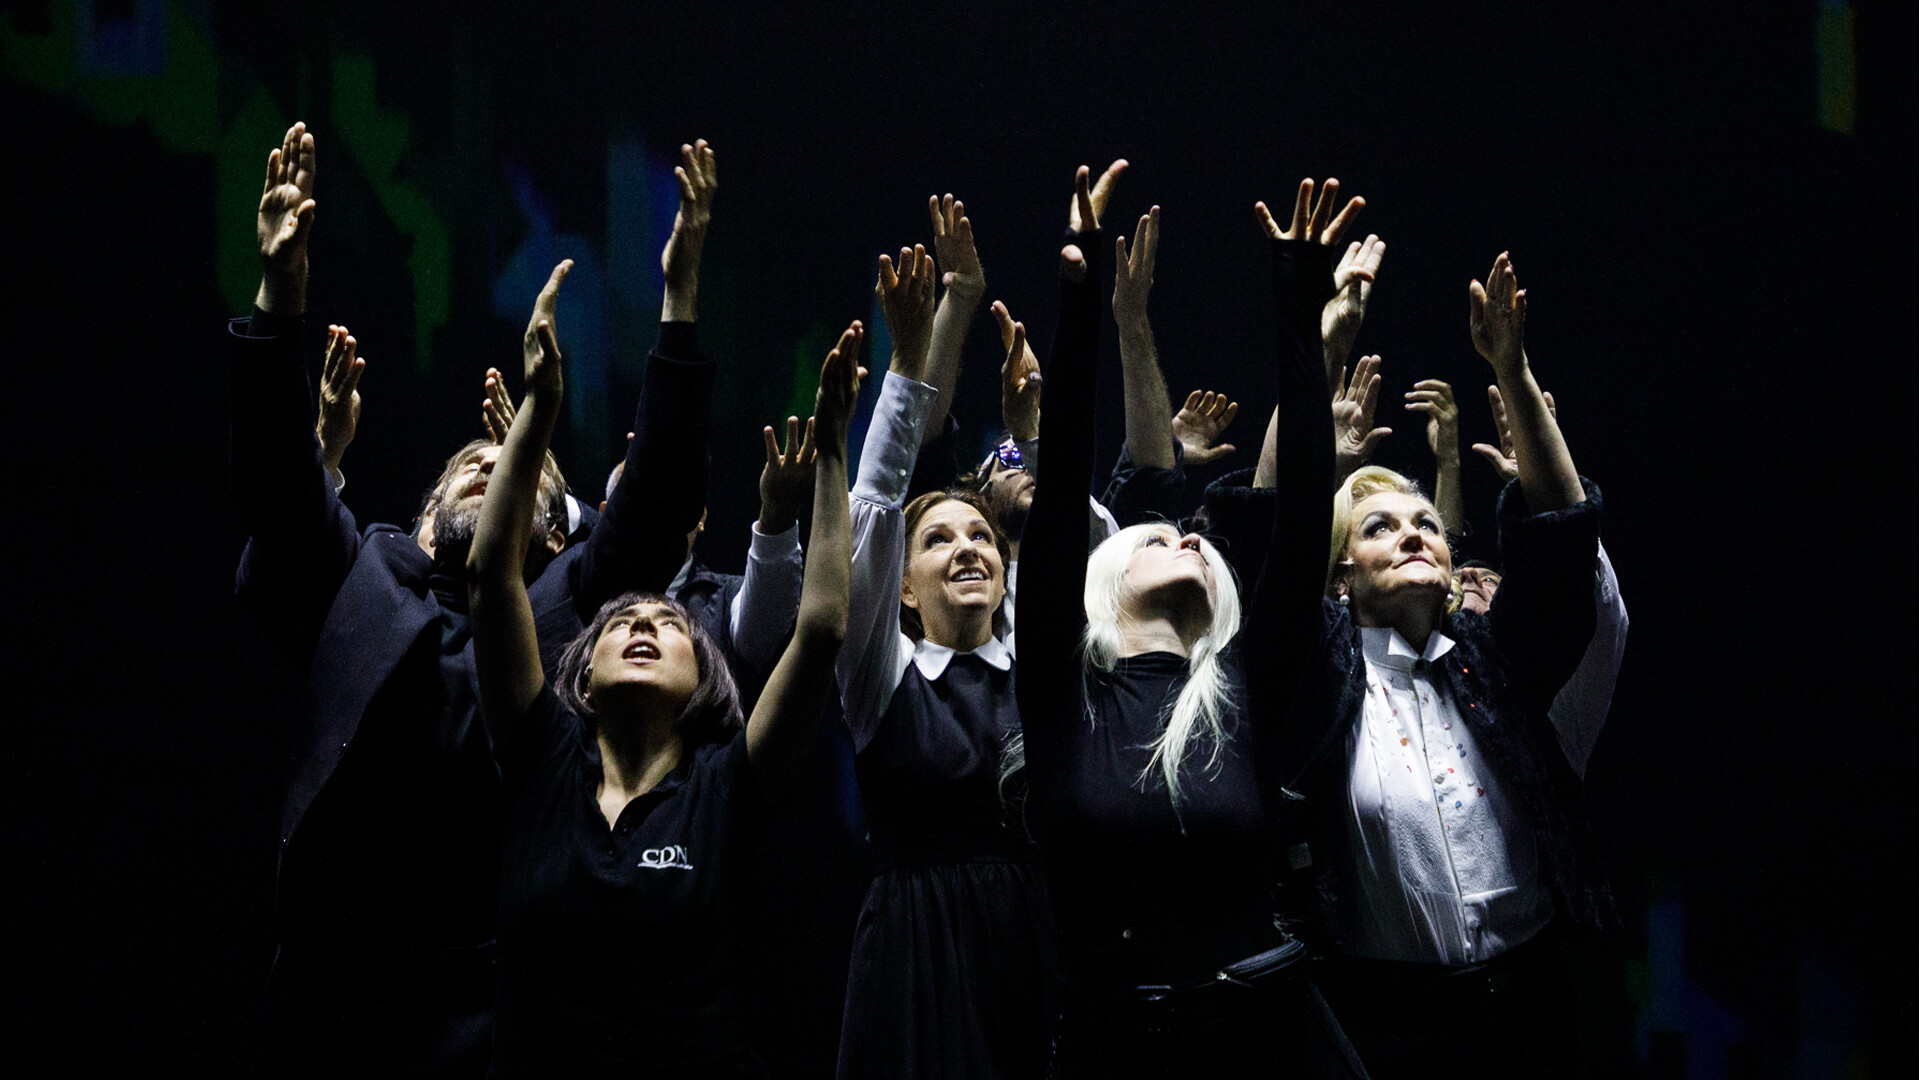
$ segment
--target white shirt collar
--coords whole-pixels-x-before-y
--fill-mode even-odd
[[[1396,629],[1381,627],[1361,627],[1363,650],[1368,660],[1376,664],[1403,670],[1411,669],[1414,662],[1423,660],[1430,664],[1451,650],[1456,642],[1438,630],[1431,632],[1424,652],[1415,650]]]
[[[933,643],[923,638],[915,645],[911,660],[928,681],[938,680],[956,653],[953,649]],[[1004,671],[1011,669],[1013,657],[1005,644],[998,638],[990,638],[986,643],[971,652],[996,669]]]

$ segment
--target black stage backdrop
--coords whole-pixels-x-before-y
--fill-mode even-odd
[[[965,5],[939,15],[799,2],[724,11],[681,5],[467,7],[453,20],[388,4],[270,5],[50,0],[1,13],[12,351],[5,439],[13,479],[9,800],[15,905],[9,1012],[27,1059],[78,1067],[177,1062],[207,1076],[256,1070],[289,671],[236,632],[229,595],[242,537],[229,511],[224,323],[252,298],[251,216],[264,155],[294,118],[317,132],[320,166],[309,337],[317,370],[321,324],[347,322],[363,342],[365,411],[344,497],[362,520],[406,520],[446,454],[477,432],[483,368],[517,369],[517,335],[547,266],[577,258],[560,319],[574,397],[557,449],[578,492],[597,492],[618,448],[655,318],[675,147],[702,135],[719,147],[723,182],[701,298],[703,343],[727,365],[717,408],[708,561],[738,568],[754,508],[759,426],[794,410],[837,327],[872,314],[876,254],[930,238],[925,197],[951,190],[968,202],[994,297],[1051,339],[1054,262],[1075,165],[1132,160],[1106,221],[1121,233],[1152,203],[1165,208],[1154,318],[1170,387],[1225,389],[1243,402],[1234,461],[1251,465],[1269,403],[1267,271],[1250,204],[1287,201],[1299,177],[1337,175],[1390,247],[1359,351],[1385,355],[1387,465],[1430,476],[1423,437],[1393,403],[1415,379],[1448,378],[1463,404],[1463,443],[1490,439],[1485,370],[1466,339],[1466,283],[1511,249],[1532,302],[1528,347],[1581,467],[1608,492],[1607,540],[1634,621],[1624,671],[1588,785],[1629,929],[1582,960],[1602,1076],[1913,1076],[1915,1035],[1915,33],[1913,5],[1844,3],[1336,6]],[[841,975],[826,970],[772,1031],[798,1074],[820,1065]],[[983,446],[997,417],[997,342],[983,307],[955,408]],[[1485,544],[1495,486],[1469,451],[1467,502]],[[1117,450],[1121,413],[1116,366],[1103,388],[1103,455]]]

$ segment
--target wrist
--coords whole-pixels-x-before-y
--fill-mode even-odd
[[[770,507],[764,501],[755,526],[761,534],[768,536],[778,536],[793,528],[797,523],[798,518],[797,513],[789,513],[784,510]]]
[[[661,322],[697,322],[697,290],[693,287],[677,288],[669,286],[663,298]]]
[[[292,319],[304,316],[306,305],[306,275],[304,271],[294,272],[269,270],[264,272],[255,300],[255,305],[261,310],[278,317]]]

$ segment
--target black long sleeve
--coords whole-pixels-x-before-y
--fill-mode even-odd
[[[687,556],[685,537],[697,524],[706,500],[711,403],[716,371],[714,363],[699,354],[694,323],[663,322],[643,379],[623,471],[600,520],[585,542],[587,548],[572,565],[571,591],[581,622],[590,622],[600,604],[628,590],[645,589],[664,593]]]
[[[231,472],[236,515],[251,537],[236,573],[236,591],[244,603],[264,617],[261,624],[287,647],[299,651],[310,649],[335,595],[352,564],[359,542],[358,526],[338,498],[324,469],[314,427],[315,401],[297,350],[301,320],[281,318],[256,309],[250,318],[231,320],[227,332],[231,385]]]
[[[1265,559],[1251,595],[1243,641],[1250,712],[1256,719],[1256,747],[1271,789],[1276,778],[1284,775],[1286,733],[1272,730],[1308,665],[1320,655],[1325,562],[1331,523],[1330,489],[1333,466],[1333,431],[1321,351],[1319,315],[1324,303],[1333,296],[1332,249],[1309,241],[1274,240],[1274,302],[1280,328],[1280,355],[1276,366],[1277,476]],[[1279,723],[1298,728],[1297,719]]]
[[[1047,451],[1046,477],[1036,488],[1021,544],[1020,675],[1017,684],[1029,768],[1038,782],[1056,767],[1061,728],[1079,722],[1084,711],[1077,648],[1085,623],[1083,596],[1087,562],[1087,498],[1094,474],[1092,419],[1096,386],[1105,241],[1101,231],[1071,236],[1087,258],[1087,274],[1077,283],[1061,277],[1061,315],[1045,375],[1046,397],[1042,434]]]

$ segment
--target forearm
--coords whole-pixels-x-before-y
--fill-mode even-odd
[[[1272,490],[1277,482],[1278,457],[1277,442],[1278,430],[1280,419],[1279,410],[1277,406],[1270,416],[1263,440],[1261,452],[1254,474],[1252,487],[1257,490]]]
[[[255,307],[282,319],[297,319],[306,313],[307,271],[302,268],[288,271],[269,271],[264,273],[255,298]]]
[[[772,536],[754,530],[742,586],[734,598],[729,613],[730,634],[735,651],[757,673],[769,672],[776,662],[794,624],[803,585],[803,561],[797,530],[797,525]]]
[[[936,440],[944,430],[960,371],[965,342],[980,299],[978,295],[967,295],[949,286],[940,300],[933,323],[923,381],[935,388],[938,394],[923,435],[923,446]]]
[[[666,275],[661,316],[662,323],[693,323],[697,321],[697,300],[699,271],[704,243],[704,231],[682,227],[669,243],[675,245],[672,271]]]
[[[1456,449],[1453,455],[1437,457],[1434,488],[1434,504],[1446,526],[1447,533],[1451,536],[1465,535],[1467,527],[1462,490],[1460,458]]]
[[[1582,486],[1565,441],[1522,352],[1519,363],[1498,373],[1497,380],[1507,412],[1521,488],[1526,495],[1528,507],[1537,513],[1567,508],[1583,501]]]
[[[469,595],[476,668],[482,704],[496,741],[504,741],[505,727],[524,712],[544,682],[532,608],[527,595],[523,569],[532,535],[528,524],[537,516],[542,465],[560,409],[559,392],[530,389],[509,433],[489,481],[468,558]]]
[[[1128,448],[1138,466],[1171,470],[1176,464],[1172,450],[1172,431],[1168,392],[1159,364],[1149,320],[1143,315],[1120,328],[1119,345],[1123,378],[1125,428]]]

